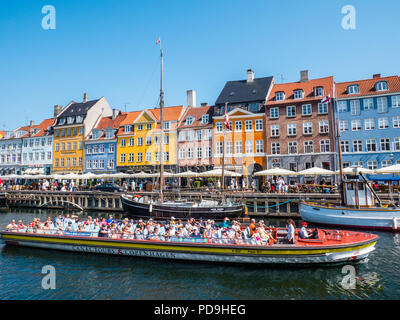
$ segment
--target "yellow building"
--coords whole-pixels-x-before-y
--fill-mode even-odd
[[[154,172],[158,172],[160,163],[160,139],[161,135],[160,124],[160,109],[155,109],[145,110],[137,114],[137,112],[128,114],[129,115],[121,125],[118,133],[117,150],[117,171],[128,172],[149,171]],[[166,171],[175,172],[177,167],[177,128],[178,122],[183,115],[185,108],[182,106],[168,107],[163,108],[164,128],[163,157],[163,161]]]
[[[103,97],[99,99],[88,101],[86,94],[84,94],[84,101],[80,103],[72,102],[66,106],[62,111],[60,106],[55,106],[54,114],[57,119],[54,125],[53,162],[53,173],[83,173],[84,169],[84,139],[91,131],[94,126],[100,121],[102,117],[111,116],[112,111],[106,99]]]

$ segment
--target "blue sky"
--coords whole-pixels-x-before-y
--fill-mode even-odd
[[[154,107],[158,104],[159,86],[159,49],[154,43],[160,35],[163,44],[165,60],[165,89],[166,105],[186,104],[186,90],[193,89],[197,91],[197,101],[214,104],[226,81],[244,79],[246,70],[252,67],[256,77],[275,76],[276,82],[290,82],[299,80],[299,71],[308,69],[312,78],[334,75],[336,82],[354,80],[370,77],[374,74],[390,75],[399,74],[400,64],[399,18],[400,0],[348,0],[344,1],[326,0],[280,1],[258,0],[147,0],[136,1],[122,0],[0,0],[0,130],[12,129],[33,120],[37,123],[52,115],[54,104],[66,105],[72,100],[81,101],[85,91],[91,100],[105,95],[112,108],[131,111]],[[341,25],[343,5],[353,5],[356,10],[356,30],[344,30]],[[41,25],[44,16],[41,12],[43,5],[53,5],[56,10],[56,30],[44,30]]]

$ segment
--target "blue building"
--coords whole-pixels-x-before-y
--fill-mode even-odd
[[[354,166],[360,166],[371,169],[377,169],[395,164],[400,163],[400,80],[399,76],[382,77],[378,73],[371,79],[339,83],[335,84],[336,93],[335,106],[335,112],[336,124],[339,128],[340,134],[343,167]]]
[[[90,172],[99,174],[106,173],[116,173],[117,139],[117,133],[120,123],[125,119],[126,114],[113,109],[113,115],[110,117],[103,117],[92,130],[89,135],[85,140],[85,161],[84,172],[86,173]]]

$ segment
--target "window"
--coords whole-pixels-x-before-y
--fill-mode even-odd
[[[327,114],[328,112],[328,104],[326,103],[319,103],[318,106],[318,114]]]
[[[321,140],[320,143],[320,152],[324,153],[329,152],[330,152],[330,140],[324,139],[326,140]]]
[[[351,99],[350,104],[351,115],[360,115],[360,101],[358,100],[352,100]]]
[[[337,103],[337,107],[338,113],[347,112],[347,101],[338,101]]]
[[[184,148],[180,148],[179,151],[179,159],[185,159],[186,153],[186,149]]]
[[[273,142],[275,143],[271,143],[271,153],[274,154],[280,154],[280,143],[278,142]]]
[[[82,123],[83,121],[83,116],[78,115],[77,117],[76,115],[76,123]]]
[[[252,120],[246,120],[245,123],[245,131],[252,131]]]
[[[353,152],[362,152],[363,150],[362,144],[362,140],[353,140]]]
[[[164,130],[169,130],[170,128],[170,121],[165,121],[163,126],[164,128]]]
[[[280,135],[280,126],[278,125],[271,125],[271,137],[279,137]]]
[[[190,116],[186,118],[185,125],[192,125],[194,121],[195,118],[191,116]]]
[[[203,155],[202,148],[203,147],[197,147],[197,158],[200,159],[201,159]]]
[[[151,130],[152,128],[152,124],[151,123],[147,123],[146,126],[146,130]]]
[[[114,153],[115,147],[115,145],[114,144],[110,144],[109,147],[109,153]]]
[[[279,117],[279,108],[277,107],[273,107],[275,108],[270,108],[270,119],[278,119]]]
[[[196,140],[201,141],[202,139],[202,130],[196,130]]]
[[[310,104],[304,104],[306,105],[302,105],[302,114],[303,116],[307,116],[312,115],[312,105]]]
[[[205,115],[202,115],[201,123],[204,124],[208,124],[209,122],[209,115],[207,114],[203,114]]]
[[[222,155],[223,151],[223,147],[222,142],[217,142],[216,145],[216,154],[221,155]]]
[[[137,162],[139,162],[139,163],[143,161],[143,153],[139,152],[141,153],[137,153]]]
[[[304,141],[304,153],[313,153],[314,151],[314,145],[312,140],[307,140],[309,141]]]
[[[323,87],[316,87],[314,90],[314,95],[317,96],[323,96],[324,92]]]
[[[361,129],[361,120],[359,119],[355,120],[353,120],[351,121],[352,131],[360,131]]]
[[[245,144],[246,148],[246,154],[250,154],[254,152],[253,145],[253,141],[251,140],[247,140]]]
[[[138,146],[142,146],[143,144],[143,137],[139,137],[138,139],[137,137],[137,144]]]
[[[388,138],[381,138],[380,141],[380,151],[390,151],[390,139]]]
[[[365,130],[371,130],[375,129],[375,119],[373,118],[368,118],[364,120],[364,126]]]
[[[242,121],[235,121],[235,131],[242,131]]]
[[[287,127],[287,132],[288,136],[295,136],[297,133],[297,128],[296,124],[288,124]]]
[[[89,169],[91,169],[91,165],[92,161],[91,160],[87,160],[86,164],[86,168]]]
[[[376,87],[376,91],[383,91],[388,90],[388,85],[386,81],[379,81],[381,82],[377,82],[375,86]]]
[[[233,143],[232,141],[228,141],[227,143],[226,141],[226,152],[228,155],[232,155],[233,151]]]
[[[396,95],[398,96],[392,96],[391,98],[392,108],[400,107],[400,95]]]
[[[339,123],[339,131],[342,132],[347,131],[349,129],[348,126],[348,121],[346,120],[340,120]]]
[[[394,151],[400,151],[400,137],[396,137],[395,139],[394,137],[394,142],[393,147],[394,145]]]
[[[193,141],[194,139],[194,132],[195,131],[191,130],[187,132],[187,141]]]
[[[327,121],[320,121],[319,124],[319,132],[320,134],[329,133],[329,122]]]
[[[296,117],[296,106],[287,106],[287,117]]]
[[[378,128],[381,129],[387,129],[389,126],[389,121],[387,117],[381,117],[383,118],[378,118]]]
[[[151,162],[152,160],[152,153],[150,152],[146,152],[146,162]]]
[[[138,123],[137,128],[138,131],[142,131],[143,129],[143,124],[139,124]]]
[[[216,132],[220,133],[221,132],[223,131],[223,123],[221,122],[217,122],[216,125]]]
[[[382,168],[384,168],[392,165],[392,161],[390,160],[382,160],[381,165]]]
[[[341,140],[341,152],[350,152],[350,148],[349,141],[345,140]]]
[[[134,153],[129,153],[128,158],[128,162],[134,162]]]
[[[400,116],[394,116],[392,117],[393,123],[393,128],[400,128]]]
[[[155,152],[155,162],[159,162],[160,160],[160,153],[159,152]]]
[[[179,136],[178,140],[181,141],[185,141],[186,137],[185,131],[181,131],[179,132]]]
[[[359,92],[359,86],[356,84],[352,85],[349,85],[347,88],[347,94],[358,94]]]
[[[169,152],[165,152],[163,153],[164,155],[164,159],[162,159],[166,162],[170,161],[169,160]]]
[[[378,168],[377,163],[377,161],[368,161],[367,163],[368,169],[373,170],[377,169]]]
[[[79,127],[79,135],[83,135],[83,127]]]
[[[115,164],[114,163],[114,159],[109,159],[108,161],[108,165],[106,166],[110,169],[113,169]]]
[[[120,162],[123,163],[125,162],[126,158],[126,154],[122,153],[121,155],[120,153]]]
[[[285,99],[285,95],[284,92],[277,92],[276,95],[276,99],[274,100],[278,101],[281,101]]]
[[[376,140],[374,139],[367,139],[366,142],[366,151],[371,152],[376,152],[377,148],[376,147]]]
[[[243,145],[242,141],[235,141],[235,153],[238,154],[242,154],[243,152]]]
[[[65,143],[61,143],[61,151],[65,151]]]
[[[120,141],[120,145],[121,147],[125,147],[126,145],[126,140],[125,139],[121,139]]]
[[[256,119],[255,122],[255,127],[256,131],[262,131],[263,129],[263,120],[261,119]]]
[[[55,151],[59,151],[59,143],[56,143],[55,146]]]
[[[303,125],[303,134],[306,135],[312,135],[313,131],[313,123],[311,122],[304,122]]]
[[[388,112],[387,97],[379,97],[381,98],[377,98],[377,107],[378,113],[383,113]]]
[[[211,140],[212,138],[212,130],[210,129],[206,129],[204,130],[205,134],[205,139],[207,140]]]
[[[298,144],[297,141],[290,141],[292,142],[288,142],[288,154],[297,154],[298,150],[297,148]]]
[[[367,98],[369,99],[363,99],[363,104],[364,110],[373,110],[374,106],[373,103],[373,99],[371,98]]]
[[[126,133],[131,132],[131,125],[125,125],[124,128],[124,132]]]
[[[206,147],[205,152],[206,150],[206,154],[205,157],[207,158],[211,158],[212,154],[212,148],[210,147]]]
[[[256,140],[256,153],[263,153],[264,151],[264,141],[262,140]]]
[[[146,136],[146,145],[151,145],[152,141],[152,137],[150,136]]]
[[[294,99],[302,99],[303,97],[303,90],[294,90]]]

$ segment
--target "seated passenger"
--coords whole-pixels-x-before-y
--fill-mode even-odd
[[[306,222],[302,222],[302,227],[299,234],[300,239],[318,239],[318,229],[314,229],[310,236],[310,234],[308,232],[306,228],[307,228],[307,224]]]
[[[7,225],[6,229],[9,231],[17,231],[18,227],[18,226],[15,221],[14,218],[9,225]]]

